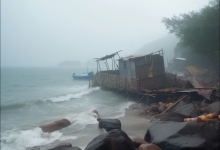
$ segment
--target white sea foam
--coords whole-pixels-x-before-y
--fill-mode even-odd
[[[68,94],[64,96],[53,97],[45,99],[44,101],[60,102],[67,101],[68,101],[72,99],[79,98],[85,95],[87,95],[93,92],[94,91],[101,89],[98,87],[94,87],[96,88],[89,88],[89,89],[87,88],[83,90],[80,90],[80,92],[77,92],[73,94]]]
[[[97,119],[98,117],[96,113],[94,113],[94,110],[97,110],[94,108],[91,109],[78,114],[73,114],[66,117],[66,119],[70,120],[73,126],[74,125],[80,125],[80,128],[77,128],[80,130],[85,128],[86,126],[86,125],[90,124],[94,124],[98,123]]]
[[[67,135],[68,136],[62,135],[64,134],[59,131],[57,131],[50,133],[45,133],[38,127],[36,127],[36,128],[28,130],[24,130],[14,131],[16,130],[7,131],[1,135],[1,149],[4,150],[25,150],[26,147],[30,147],[39,146],[43,145],[48,144],[55,141],[56,140],[62,140],[71,139],[75,139],[78,137]]]
[[[129,106],[135,103],[136,102],[129,102],[122,104],[122,105],[119,110],[120,111],[115,111],[120,114],[112,117],[111,118],[113,119],[123,117],[125,114],[126,109],[129,109]]]

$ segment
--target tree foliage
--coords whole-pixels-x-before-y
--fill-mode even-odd
[[[219,63],[219,0],[216,0],[209,4],[211,5],[206,6],[202,9],[199,11],[194,11],[190,12],[187,14],[181,14],[178,16],[174,16],[171,18],[163,18],[162,21],[170,32],[171,33],[175,33],[177,37],[181,38],[180,39],[180,43],[177,45],[188,47],[190,47],[192,52],[198,54],[207,58],[211,61],[217,66]]]

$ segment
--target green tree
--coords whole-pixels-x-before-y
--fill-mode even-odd
[[[175,33],[177,37],[179,37],[181,42],[177,45],[179,45],[183,47],[190,47],[192,52],[196,54],[200,55],[208,59],[215,66],[217,73],[219,69],[219,0],[214,0],[210,5],[206,6],[198,12],[196,11],[189,12],[188,14],[180,14],[180,17],[174,16],[171,18],[163,18],[162,21],[170,32],[171,33]]]

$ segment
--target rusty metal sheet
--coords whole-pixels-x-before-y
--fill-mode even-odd
[[[189,80],[192,85],[196,88],[204,88],[204,86],[196,79],[192,79],[190,80]]]
[[[197,93],[202,96],[209,100],[212,100],[210,98],[211,94],[213,91],[213,89],[197,89]]]
[[[209,100],[211,100],[210,97],[214,89],[215,88],[200,88],[196,89],[191,89],[180,91],[177,92],[187,92],[191,93],[192,92],[196,92],[200,95]]]

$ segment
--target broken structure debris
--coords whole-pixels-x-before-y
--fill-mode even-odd
[[[100,86],[106,89],[110,90],[126,92],[128,94],[135,94],[142,95],[141,99],[139,98],[140,102],[144,97],[147,101],[154,97],[158,95],[165,95],[168,97],[173,97],[173,99],[178,100],[176,97],[186,94],[192,93],[196,93],[200,95],[209,100],[216,98],[212,96],[215,89],[211,87],[207,87],[202,84],[195,78],[187,78],[185,79],[181,78],[175,74],[167,73],[165,71],[163,53],[162,49],[156,52],[146,55],[132,55],[125,57],[120,57],[119,54],[120,50],[114,53],[100,58],[95,58],[97,63],[97,72],[94,78],[93,85],[96,86]],[[195,67],[191,66],[185,67],[192,75],[194,74],[198,75],[197,72],[201,73],[201,71]],[[101,71],[100,65],[100,61],[104,61],[106,65],[107,71]],[[112,59],[112,69],[110,69],[107,59]],[[117,61],[114,57],[117,55],[119,57]]]

